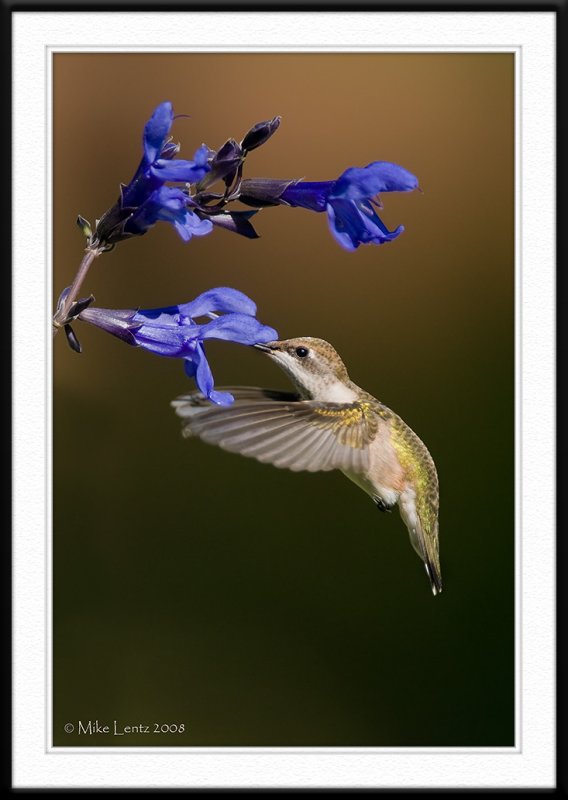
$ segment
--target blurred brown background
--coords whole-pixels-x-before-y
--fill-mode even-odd
[[[74,326],[85,351],[78,357],[59,335],[54,342],[54,744],[58,745],[501,746],[514,744],[514,239],[513,55],[494,54],[57,54],[54,63],[54,300],[75,274],[84,244],[74,221],[78,213],[94,222],[116,199],[119,181],[129,182],[141,156],[142,127],[158,102],[170,99],[179,115],[172,132],[187,159],[202,141],[217,149],[230,135],[239,140],[252,124],[281,113],[282,125],[271,141],[248,157],[245,175],[329,181],[347,168],[381,160],[397,162],[418,176],[424,193],[383,195],[387,227],[405,224],[406,232],[393,243],[346,253],[333,241],[324,215],[288,208],[264,209],[254,220],[262,239],[252,242],[220,230],[184,245],[170,226],[161,223],[142,238],[122,243],[94,264],[82,294],[95,293],[97,305],[114,308],[153,307],[188,301],[207,288],[230,284],[256,300],[260,318],[284,336],[313,335],[333,342],[355,381],[397,411],[425,441],[437,463],[441,486],[441,556],[445,593],[435,599],[398,514],[379,515],[368,498],[340,474],[292,474],[182,438],[169,401],[192,387],[179,361],[154,357],[84,324]],[[206,346],[217,383],[287,387],[286,378],[257,351],[216,341]],[[120,725],[185,723],[185,734],[117,736],[65,734],[64,723],[91,720]]]

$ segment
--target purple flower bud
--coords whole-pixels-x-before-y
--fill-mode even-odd
[[[223,180],[227,186],[231,184],[237,172],[237,171],[243,160],[243,152],[241,146],[233,139],[229,139],[211,159],[209,165],[209,170],[200,183],[199,188],[200,192],[213,184],[219,180]]]
[[[198,216],[209,220],[212,224],[251,239],[260,238],[249,219],[258,212],[254,211],[222,212],[215,214],[211,214],[203,217],[201,213],[197,212]]]
[[[262,178],[255,178],[253,179],[244,179],[241,184],[239,199],[248,205],[255,207],[263,207],[283,204],[287,205],[292,204],[282,199],[283,193],[290,187],[298,183],[298,179],[282,180]]]
[[[275,133],[279,126],[281,121],[281,117],[277,116],[270,120],[257,123],[247,132],[241,143],[243,150],[250,151],[257,148],[267,142],[270,137]]]

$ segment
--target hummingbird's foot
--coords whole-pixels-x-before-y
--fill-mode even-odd
[[[384,513],[392,513],[392,505],[388,505],[380,498],[377,497],[373,498],[378,510]]]

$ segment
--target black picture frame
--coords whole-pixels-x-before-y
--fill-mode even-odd
[[[566,529],[566,512],[563,504],[562,489],[566,480],[563,458],[568,450],[568,430],[564,410],[567,400],[564,367],[568,353],[568,323],[562,311],[567,298],[567,281],[564,270],[566,258],[566,211],[563,188],[567,176],[566,157],[566,142],[568,135],[566,120],[566,98],[568,91],[566,75],[566,44],[568,32],[566,22],[566,3],[562,0],[539,2],[517,0],[494,2],[419,2],[415,1],[335,3],[330,0],[319,2],[223,2],[192,3],[170,0],[164,3],[146,2],[116,2],[101,0],[97,2],[3,2],[1,7],[0,34],[1,82],[5,109],[10,108],[12,99],[11,33],[12,14],[19,11],[66,11],[70,12],[99,11],[223,11],[237,14],[248,11],[290,11],[300,14],[311,11],[361,11],[432,12],[439,11],[480,12],[484,11],[539,12],[551,11],[557,15],[557,181],[559,189],[557,200],[557,340],[558,366],[557,401],[557,476],[558,480],[557,517],[557,678],[557,784],[553,794],[565,796],[568,792],[568,694],[565,677],[568,672],[567,630],[568,583],[565,578],[568,568],[568,546],[564,533]],[[11,359],[12,313],[18,315],[30,313],[34,301],[30,298],[30,308],[11,308],[11,273],[6,267],[2,272],[3,325],[2,348],[5,382],[4,398],[6,406],[3,417],[5,428],[4,442],[11,442]],[[2,541],[2,615],[5,643],[9,644],[11,637],[11,540],[6,534]],[[5,446],[2,451],[4,472],[3,493],[4,529],[9,531],[11,524],[11,450]],[[5,788],[11,790],[11,761],[9,744],[11,733],[11,717],[6,712],[3,717],[5,745],[2,756],[2,781]],[[11,263],[11,214],[8,202],[0,221],[5,265]],[[12,706],[11,663],[5,657],[2,684],[5,710]],[[11,128],[5,120],[2,133],[5,154],[11,152]],[[11,185],[10,159],[4,155],[4,187]],[[33,205],[29,213],[33,221]]]

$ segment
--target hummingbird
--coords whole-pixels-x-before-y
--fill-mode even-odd
[[[434,596],[442,591],[438,538],[439,489],[436,467],[428,449],[414,432],[395,412],[351,381],[344,363],[332,345],[322,339],[303,337],[252,345],[266,354],[288,375],[297,392],[287,392],[251,387],[226,387],[235,396],[232,406],[214,406],[199,392],[184,395],[171,402],[177,414],[183,420],[182,433],[184,437],[196,437],[227,450],[290,470],[314,472],[338,469],[370,496],[380,511],[387,512],[398,504],[401,517],[408,530],[412,546],[424,564]]]

